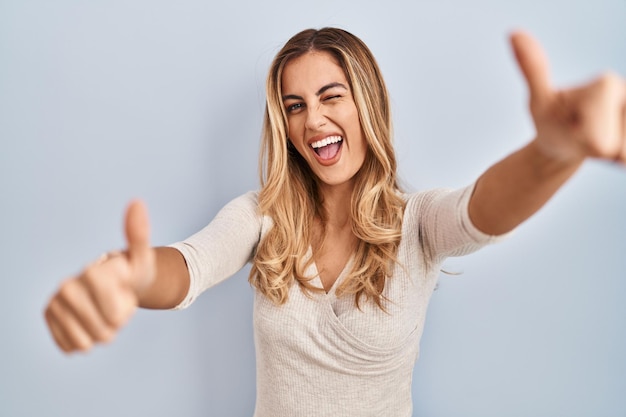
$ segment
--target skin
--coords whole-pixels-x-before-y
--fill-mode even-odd
[[[106,343],[112,341],[119,330],[132,316],[138,307],[164,309],[174,307],[182,301],[188,290],[189,276],[184,259],[178,250],[170,248],[151,248],[149,240],[149,223],[147,209],[141,201],[132,201],[127,209],[125,218],[126,250],[95,261],[76,276],[66,279],[60,286],[56,294],[51,298],[45,311],[45,318],[56,344],[66,353],[90,350],[96,343]]]
[[[511,37],[511,42],[518,64],[527,83],[530,95],[530,109],[536,129],[536,138],[527,145],[490,168],[479,178],[469,206],[470,217],[475,225],[485,233],[496,235],[510,231],[537,211],[571,177],[587,158],[597,158],[612,161],[624,166],[626,162],[626,82],[615,74],[606,74],[585,85],[567,90],[554,89],[550,84],[547,58],[538,42],[525,32],[516,32]]]
[[[345,73],[332,56],[326,52],[311,52],[287,63],[282,76],[283,102],[287,113],[288,133],[290,141],[307,162],[318,179],[324,206],[328,219],[323,226],[318,219],[314,226],[313,251],[316,265],[325,290],[329,291],[354,250],[358,239],[352,234],[349,207],[355,176],[363,164],[366,156],[367,146],[360,123],[356,106]],[[312,143],[331,136],[341,136],[343,140],[338,155],[330,160],[322,160],[311,147]]]
[[[353,179],[365,160],[367,147],[360,123],[356,106],[350,90],[348,81],[342,69],[328,52],[311,52],[287,63],[282,76],[283,101],[287,114],[289,140],[304,158],[321,182],[322,192],[332,187],[344,187],[349,191],[353,186]],[[331,161],[322,161],[309,144],[327,137],[336,135],[343,137],[343,142],[338,156]]]
[[[511,230],[537,211],[580,166],[586,158],[598,158],[626,165],[626,82],[615,74],[606,74],[582,86],[567,90],[554,89],[550,84],[547,61],[539,44],[527,34],[519,31],[511,36],[511,44],[530,93],[530,109],[536,128],[536,137],[527,145],[489,168],[479,179],[469,205],[469,214],[475,226],[487,234],[500,234]],[[305,158],[321,182],[325,210],[330,214],[322,246],[321,224],[317,225],[314,243],[316,264],[320,270],[324,287],[328,290],[353,250],[355,240],[350,231],[349,198],[355,174],[363,162],[366,146],[355,112],[356,108],[349,89],[335,86],[320,93],[320,88],[336,82],[348,87],[345,76],[328,55],[314,52],[288,63],[285,68],[283,80],[286,107],[297,103],[288,114],[289,136],[294,146]],[[151,248],[149,240],[149,223],[146,207],[136,200],[126,210],[126,250],[90,265],[77,275],[64,281],[45,309],[45,318],[55,341],[64,352],[86,351],[98,343],[111,341],[138,308],[170,308],[178,304],[188,291],[189,277],[184,259],[177,250],[169,248]],[[332,164],[324,165],[312,155],[308,145],[309,139],[329,133],[339,134],[344,138],[340,158]],[[327,256],[328,247],[334,250],[334,256]]]

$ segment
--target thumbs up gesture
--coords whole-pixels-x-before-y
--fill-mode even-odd
[[[606,74],[583,86],[566,90],[556,90],[550,84],[547,60],[539,43],[526,33],[518,32],[511,35],[511,42],[517,61],[527,83],[530,95],[530,108],[536,129],[536,143],[547,156],[567,162],[579,162],[588,157],[600,158],[626,164],[626,82],[616,74]]]
[[[95,343],[111,341],[122,326],[126,323],[136,310],[139,304],[139,295],[153,284],[156,273],[156,265],[154,249],[150,247],[149,236],[149,222],[146,208],[141,202],[135,201],[130,204],[126,212],[125,227],[126,238],[128,247],[126,251],[107,255],[88,266],[78,275],[63,282],[57,292],[50,300],[45,311],[45,317],[49,328],[55,341],[64,352],[83,351],[89,350]]]

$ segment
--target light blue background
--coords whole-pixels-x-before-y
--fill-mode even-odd
[[[186,312],[140,311],[110,346],[97,348],[91,354],[65,357],[53,344],[43,323],[42,308],[61,280],[104,251],[123,245],[121,216],[128,199],[141,196],[150,207],[155,245],[178,241],[202,227],[230,199],[257,186],[257,160],[266,70],[273,55],[291,35],[306,27],[341,26],[360,36],[376,54],[391,92],[401,175],[409,189],[464,185],[474,180],[486,167],[532,138],[533,130],[526,108],[526,91],[507,43],[507,33],[523,26],[541,39],[551,60],[554,82],[561,87],[589,79],[608,68],[626,75],[626,2],[622,0],[572,1],[322,1],[310,2],[276,1],[69,1],[0,0],[0,338],[0,416],[252,416],[255,394],[254,353],[251,324],[251,291],[246,281],[247,270],[209,292]],[[447,269],[464,272],[460,277],[444,276],[432,300],[414,380],[415,416],[626,416],[626,253],[626,171],[603,163],[589,162],[544,210],[520,228],[509,241],[447,264]]]

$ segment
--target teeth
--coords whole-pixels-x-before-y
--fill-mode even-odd
[[[331,144],[336,143],[342,141],[342,140],[341,136],[330,136],[328,137],[323,139],[312,143],[311,146],[315,149],[330,145]]]

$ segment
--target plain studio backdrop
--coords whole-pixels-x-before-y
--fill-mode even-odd
[[[550,59],[554,85],[567,86],[590,79],[608,69],[626,75],[626,2],[622,0],[576,1],[316,1],[69,1],[1,0],[0,5],[0,257],[0,416],[252,416],[255,399],[255,362],[251,322],[252,294],[245,270],[205,294],[190,309],[180,312],[139,311],[113,343],[85,355],[64,356],[54,345],[43,321],[43,307],[60,282],[104,251],[123,246],[122,215],[128,200],[138,196],[148,203],[156,246],[181,240],[204,226],[228,200],[257,187],[257,158],[264,102],[264,78],[272,57],[290,36],[307,27],[340,26],[360,36],[374,50],[391,92],[400,175],[407,190],[463,186],[475,180],[485,168],[532,138],[534,130],[526,108],[527,92],[506,39],[514,28],[525,28],[541,40]],[[442,277],[431,304],[413,383],[415,416],[457,417],[626,416],[626,216],[626,169],[590,160],[539,214],[519,228],[509,240],[464,258],[450,260],[445,267],[462,275]]]

